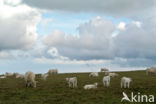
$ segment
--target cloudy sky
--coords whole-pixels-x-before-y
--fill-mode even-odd
[[[58,68],[60,72],[73,72],[98,71],[102,66],[116,71],[123,70],[131,70],[140,69],[153,66],[156,66],[156,18],[156,1],[154,0],[91,0],[21,0],[0,0],[0,73],[9,72],[18,72],[23,73],[29,70],[39,73],[45,72],[51,68]]]

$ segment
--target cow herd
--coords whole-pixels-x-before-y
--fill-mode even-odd
[[[0,76],[0,79],[3,79],[13,75],[17,78],[21,78],[25,79],[26,85],[26,87],[36,87],[36,83],[37,81],[35,80],[35,76],[36,76],[33,72],[29,71],[24,74],[14,73],[12,74],[7,72],[3,75]],[[103,84],[105,87],[109,87],[110,85],[111,78],[119,76],[119,74],[111,72],[109,72],[109,70],[105,68],[103,68],[102,67],[101,72],[105,72],[105,75],[102,80]],[[65,78],[65,80],[70,88],[77,88],[78,86],[78,78],[76,77],[69,77],[71,78],[67,77],[69,78]],[[128,77],[123,76],[121,79],[121,88],[130,88],[130,84],[132,81],[132,79]],[[58,70],[56,69],[50,69],[47,73],[41,74],[41,76],[42,80],[46,80],[49,75],[58,74]],[[99,88],[98,87],[98,83],[96,82],[95,82],[92,84],[87,84],[82,87],[86,90]],[[155,67],[151,67],[146,69],[146,73],[147,75],[152,74],[156,74],[156,69]],[[98,77],[99,75],[99,73],[97,72],[91,72],[89,75],[89,77]]]
[[[116,73],[109,73],[107,70],[106,76],[104,76],[102,81],[104,86],[107,87],[111,86],[110,85],[111,77],[116,77],[119,75]],[[129,88],[130,86],[130,82],[132,81],[131,78],[126,77],[122,77],[121,80],[121,88]],[[70,78],[66,78],[67,84],[68,82],[69,87],[74,88],[78,87],[77,86],[77,77],[72,77]],[[86,90],[92,89],[96,89],[98,87],[98,83],[96,82],[92,84],[88,84],[84,85],[83,89],[84,88]],[[99,76],[98,72],[91,72],[89,75],[89,77],[98,77]],[[102,72],[104,72],[103,70]]]

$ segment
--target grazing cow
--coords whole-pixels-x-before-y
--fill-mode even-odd
[[[17,73],[16,78],[25,78],[25,75],[23,74],[18,74]]]
[[[5,74],[6,77],[12,76],[14,74],[7,72]]]
[[[26,71],[24,78],[25,76],[26,86],[27,87],[33,86],[31,87],[36,87],[35,74],[33,72],[29,71],[27,73]]]
[[[58,74],[58,70],[56,69],[49,69],[48,73],[49,75],[54,74]]]
[[[146,70],[146,74],[149,75],[150,74],[154,74],[155,76],[156,72],[156,67],[150,67],[152,68],[147,68]]]
[[[98,72],[91,72],[89,75],[89,77],[98,77],[98,75],[99,77]]]
[[[47,78],[49,74],[47,73],[43,74],[41,76],[43,80],[47,80],[45,79]]]
[[[74,88],[78,87],[77,86],[77,77],[72,77],[70,78],[66,78],[67,84],[68,82],[69,87]]]
[[[2,79],[6,78],[6,76],[0,76],[0,79]]]
[[[106,68],[101,68],[101,72],[107,72],[110,71]]]
[[[103,78],[103,82],[104,86],[109,87],[110,85],[110,76],[104,76]]]
[[[16,76],[20,74],[16,72],[12,74],[14,75],[13,76],[17,77]]]
[[[122,77],[121,80],[121,88],[124,88],[122,87],[127,88],[125,87],[129,88],[130,86],[130,82],[133,80],[130,78],[126,77]]]
[[[109,73],[108,75],[111,77],[115,77],[119,75],[116,73]]]
[[[87,90],[92,89],[96,89],[98,85],[98,83],[93,83],[95,84],[88,84],[84,86],[84,89]]]

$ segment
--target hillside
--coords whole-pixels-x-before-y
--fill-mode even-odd
[[[97,78],[90,78],[88,77],[89,73],[81,73],[65,74],[61,74],[50,76],[48,77],[46,81],[41,80],[41,79],[40,75],[37,75],[37,79],[38,83],[37,84],[37,88],[26,88],[24,79],[17,79],[14,77],[9,77],[5,79],[0,79],[0,104],[121,104],[121,98],[123,97],[122,92],[129,94],[133,92],[137,94],[139,92],[142,94],[150,95],[154,95],[156,98],[156,76],[152,75],[148,76],[145,73],[145,71],[134,71],[130,72],[118,72],[119,76],[111,79],[111,87],[107,88],[103,86],[102,81],[102,79],[104,75],[104,73],[100,73],[100,76]],[[132,82],[130,88],[131,89],[121,89],[120,86],[120,81],[122,76],[132,77]],[[70,88],[69,89],[65,80],[66,77],[72,77],[74,76],[78,77],[78,88],[74,89]],[[83,87],[86,84],[91,84],[95,82],[98,82],[99,84],[97,89],[95,90],[84,90]],[[128,103],[128,102],[125,104],[134,104],[132,103]],[[143,104],[148,104],[146,103],[140,103]],[[123,101],[122,104],[124,103]]]

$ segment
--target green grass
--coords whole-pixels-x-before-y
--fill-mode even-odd
[[[156,76],[152,75],[151,76],[147,76],[144,71],[134,71],[130,72],[119,72],[119,76],[111,79],[111,86],[108,88],[104,87],[102,83],[102,79],[104,75],[104,73],[100,73],[99,77],[97,78],[90,78],[88,77],[89,73],[60,74],[51,76],[48,77],[46,81],[41,80],[40,74],[39,76],[38,74],[36,80],[38,81],[37,86],[37,88],[26,88],[24,79],[17,79],[14,77],[9,77],[5,79],[0,79],[0,104],[134,104],[135,103],[123,102],[121,103],[122,93],[123,91],[129,94],[132,92],[136,93],[140,92],[142,94],[151,94],[155,96],[156,98]],[[120,80],[122,76],[124,76],[131,77],[133,81],[132,82],[130,88],[131,89],[121,89],[120,86]],[[70,88],[68,88],[66,81],[65,83],[65,78],[68,77],[74,77],[75,75],[78,79],[78,88],[74,89]],[[84,90],[83,87],[86,84],[91,84],[95,82],[98,82],[99,84],[97,89],[93,90]],[[148,104],[146,103],[138,103],[141,104]]]

